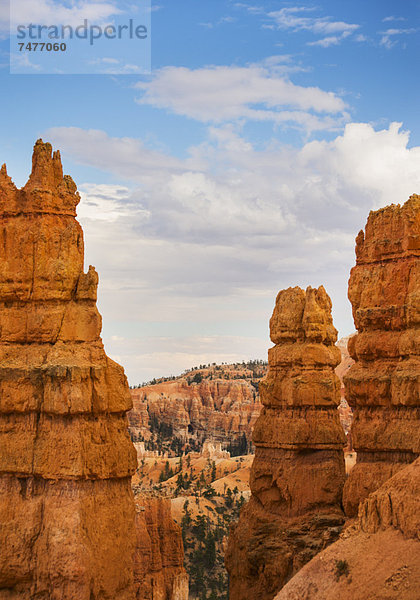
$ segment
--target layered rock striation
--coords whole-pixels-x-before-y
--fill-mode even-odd
[[[354,321],[359,334],[350,339],[349,350],[355,362],[344,378],[347,399],[355,414],[351,432],[353,445],[357,453],[357,462],[346,483],[343,496],[346,513],[350,516],[357,515],[359,503],[402,467],[414,460],[420,452],[420,196],[414,194],[403,206],[393,205],[370,213],[365,230],[360,232],[356,240],[356,266],[352,269],[349,284],[349,298],[352,304]]]
[[[130,481],[136,467],[136,453],[128,435],[126,414],[132,403],[123,369],[106,356],[100,336],[101,319],[96,306],[98,277],[93,267],[83,273],[84,250],[82,229],[75,218],[79,196],[72,178],[63,175],[60,154],[40,140],[35,145],[30,179],[22,189],[16,189],[3,164],[0,173],[0,594],[0,599],[77,600],[128,600],[134,598],[133,579],[133,555],[135,547],[135,507]]]
[[[188,600],[189,587],[188,582],[188,576],[184,567],[184,554],[181,529],[173,520],[171,514],[171,500],[164,498],[155,498],[136,496],[136,535],[135,572],[134,570],[136,600]]]
[[[340,400],[340,383],[334,369],[341,361],[340,351],[335,345],[337,334],[332,322],[330,300],[323,287],[304,291],[297,287],[281,291],[277,296],[275,308],[270,323],[270,336],[275,346],[269,350],[269,372],[259,386],[263,408],[254,430],[253,439],[256,449],[250,477],[251,499],[241,512],[239,523],[232,529],[226,559],[226,563],[230,576],[230,599],[235,600],[257,598],[264,600],[272,599],[285,582],[320,550],[337,537],[344,521],[341,505],[341,497],[345,474],[343,450],[345,438],[337,410]]]

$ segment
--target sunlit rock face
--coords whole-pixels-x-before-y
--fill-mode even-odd
[[[126,413],[131,407],[131,399],[123,369],[106,356],[100,336],[101,319],[96,306],[98,277],[93,267],[83,272],[84,250],[82,229],[74,216],[79,197],[71,177],[63,176],[60,154],[39,139],[34,148],[32,171],[28,183],[17,190],[3,165],[0,172],[0,563],[0,599],[133,600],[133,555],[135,547],[134,504],[130,481],[136,466],[136,453],[128,435]]]
[[[365,230],[360,232],[356,240],[356,266],[352,269],[349,284],[349,296],[353,309],[353,315],[358,334],[350,339],[349,350],[355,362],[345,377],[346,397],[354,412],[354,420],[351,433],[354,447],[357,452],[357,461],[344,488],[344,504],[347,515],[357,515],[359,503],[402,467],[414,460],[420,453],[420,270],[420,196],[414,194],[403,206],[393,205],[370,213]]]
[[[253,436],[256,451],[250,479],[252,498],[241,512],[239,523],[232,529],[226,559],[230,577],[230,599],[243,600],[250,598],[272,599],[282,586],[308,561],[319,551],[338,536],[344,520],[341,504],[341,498],[345,475],[343,448],[346,441],[337,410],[340,400],[340,382],[334,370],[341,360],[340,350],[335,346],[337,332],[332,323],[330,299],[322,286],[317,289],[309,288],[305,291],[297,287],[279,291],[270,325],[270,337],[275,346],[269,350],[269,371],[259,386],[263,408],[256,424]]]

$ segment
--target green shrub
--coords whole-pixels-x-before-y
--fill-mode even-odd
[[[342,575],[348,576],[350,571],[349,570],[349,566],[346,560],[337,560],[336,562],[336,566],[335,570],[336,580],[338,581]]]

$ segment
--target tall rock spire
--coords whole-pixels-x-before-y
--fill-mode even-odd
[[[392,205],[369,214],[365,232],[361,231],[356,240],[356,265],[351,271],[348,293],[352,305],[354,321],[358,334],[350,339],[349,351],[356,362],[344,378],[347,398],[354,411],[352,430],[353,445],[357,453],[357,462],[350,474],[344,489],[344,504],[347,515],[356,516],[359,503],[404,465],[413,461],[420,453],[420,270],[420,196],[414,194],[403,206]]]
[[[63,176],[59,152],[52,153],[51,145],[38,140],[34,149],[32,173],[27,184],[19,191],[2,167],[0,174],[0,407],[0,595],[11,599],[104,600],[131,600],[133,596],[133,556],[135,541],[134,521],[135,513],[130,481],[136,466],[136,454],[127,431],[126,413],[131,407],[128,385],[122,368],[106,356],[100,336],[101,318],[96,307],[97,275],[93,267],[83,272],[84,253],[82,229],[74,217],[79,197],[71,177]]]
[[[250,478],[252,496],[241,512],[239,522],[233,529],[229,541],[226,563],[230,576],[230,600],[247,600],[251,598],[271,600],[288,579],[321,549],[336,538],[344,521],[341,505],[341,496],[345,474],[343,448],[345,440],[337,409],[340,397],[340,383],[333,370],[341,360],[340,351],[335,345],[337,332],[332,323],[330,299],[322,286],[317,289],[307,288],[306,292],[297,287],[279,291],[270,325],[270,336],[275,346],[269,350],[269,369],[267,377],[259,384],[263,409],[256,423],[253,438],[256,450]]]

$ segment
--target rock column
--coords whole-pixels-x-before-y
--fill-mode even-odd
[[[101,318],[96,307],[97,275],[93,267],[83,273],[84,248],[82,230],[74,216],[79,197],[71,177],[63,175],[59,153],[39,139],[34,148],[32,171],[28,183],[21,189],[16,188],[3,165],[0,171],[0,562],[0,598],[10,600],[48,600],[131,600],[133,596],[133,555],[135,547],[134,504],[130,481],[136,466],[136,453],[128,435],[126,413],[132,406],[123,369],[106,356],[100,336]]]
[[[344,488],[344,506],[348,516],[356,516],[360,502],[379,487],[399,469],[416,458],[420,451],[420,196],[414,194],[403,206],[392,205],[369,214],[365,232],[361,231],[356,240],[356,265],[351,272],[348,295],[352,304],[354,321],[358,334],[350,339],[349,351],[356,362],[345,377],[346,396],[355,413],[351,432],[354,447],[357,452],[357,461]]]
[[[275,308],[270,323],[270,336],[275,346],[269,350],[269,372],[259,386],[263,408],[254,430],[253,439],[256,449],[250,480],[252,497],[241,513],[238,525],[232,529],[226,561],[230,576],[230,600],[244,600],[250,598],[270,600],[293,575],[320,550],[337,537],[344,521],[341,505],[341,497],[345,474],[343,449],[345,438],[337,410],[340,400],[340,383],[333,370],[341,360],[340,350],[334,345],[337,338],[337,332],[332,323],[330,299],[322,286],[317,289],[309,288],[305,291],[297,287],[281,291],[277,296]]]

